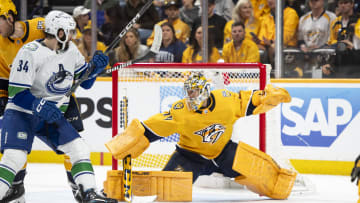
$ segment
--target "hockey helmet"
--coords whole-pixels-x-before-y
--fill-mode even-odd
[[[65,45],[66,42],[69,41],[69,35],[72,34],[75,36],[76,32],[76,23],[72,16],[62,11],[59,11],[55,10],[48,13],[45,18],[45,32],[47,33],[55,36],[58,42],[62,44],[62,49],[64,49]],[[59,39],[58,34],[59,30],[63,30],[65,34],[65,39]]]
[[[185,98],[186,104],[190,110],[196,111],[200,109],[204,102],[209,98],[210,94],[210,85],[204,75],[200,73],[195,73],[189,77],[184,83],[184,88]]]
[[[13,0],[1,0],[0,7],[0,16],[5,16],[7,19],[10,10],[11,11],[15,14],[13,15],[17,15],[17,11],[15,6],[13,2],[11,1]]]

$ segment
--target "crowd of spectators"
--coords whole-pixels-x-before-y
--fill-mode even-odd
[[[358,77],[360,72],[360,56],[360,35],[360,0],[284,0],[283,11],[283,40],[285,77],[318,77],[315,72],[320,73],[320,77]],[[208,0],[208,23],[209,55],[208,62],[258,62],[274,64],[275,36],[275,18],[276,0]],[[152,28],[156,24],[161,25],[163,33],[163,41],[160,53],[170,55],[171,62],[195,63],[203,61],[202,54],[202,17],[201,4],[202,0],[154,0],[153,4],[139,20],[129,34],[125,36],[113,54],[112,62],[120,62],[139,57],[152,43],[154,35]],[[99,10],[97,11],[98,23],[98,40],[106,46],[111,42],[143,6],[146,0],[103,0],[97,1]],[[91,25],[90,12],[91,7],[88,0],[74,9],[72,15],[76,20],[78,28],[76,43],[80,46],[87,47],[86,43],[81,41],[87,38],[81,34],[86,33],[85,27]]]

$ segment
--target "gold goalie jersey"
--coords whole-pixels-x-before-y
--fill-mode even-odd
[[[219,155],[232,136],[233,125],[237,119],[244,116],[251,115],[255,107],[251,101],[253,96],[258,96],[257,92],[262,92],[260,91],[242,91],[238,94],[224,89],[219,89],[211,92],[209,99],[208,106],[196,112],[189,110],[185,103],[185,99],[179,101],[173,104],[171,110],[167,112],[157,114],[151,117],[147,120],[143,122],[145,126],[158,136],[165,137],[176,133],[180,134],[180,139],[177,145],[182,148],[199,154],[209,159],[214,159]]]
[[[44,33],[44,18],[38,17],[40,18],[35,18],[30,20],[24,21],[17,21],[22,24],[24,32],[23,36],[20,38],[5,38],[0,35],[0,47],[2,47],[0,50],[0,79],[8,80],[10,71],[11,65],[19,49],[25,44],[32,41],[37,39],[44,38],[45,34]]]

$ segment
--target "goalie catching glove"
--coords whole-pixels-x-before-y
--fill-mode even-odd
[[[265,95],[254,97],[253,98],[253,103],[256,107],[257,106],[254,110],[253,114],[259,114],[264,113],[270,110],[278,105],[278,104],[283,103],[287,103],[291,101],[291,97],[286,89],[282,88],[274,87],[273,85],[269,84],[265,86]]]
[[[105,145],[110,152],[111,152],[114,158],[120,160],[130,154],[132,158],[135,158],[139,156],[147,149],[150,144],[149,140],[148,140],[144,134],[145,130],[144,128],[138,119],[134,119],[130,124],[125,130],[125,131],[118,135],[108,142]]]

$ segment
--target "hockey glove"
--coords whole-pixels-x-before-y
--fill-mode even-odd
[[[355,164],[353,170],[352,168],[351,177],[351,182],[354,182],[356,179],[356,184],[358,185],[360,173],[360,164],[359,159],[360,161],[360,154],[355,161]]]
[[[62,115],[62,113],[59,109],[55,104],[48,101],[44,99],[40,98],[37,98],[33,101],[32,106],[32,110],[34,115],[36,115],[45,120],[49,123],[52,123],[56,121],[61,119]]]
[[[265,95],[256,97],[253,97],[253,102],[257,107],[254,109],[253,114],[258,114],[266,112],[277,106],[278,104],[283,103],[288,103],[291,101],[291,97],[287,90],[283,88],[274,87],[273,85],[269,84],[265,86]]]
[[[106,67],[107,66],[109,61],[109,57],[105,55],[102,51],[98,50],[94,53],[94,55],[90,63],[90,64],[95,66],[94,70],[90,73],[89,78],[90,79],[97,77],[97,75],[101,73]]]

